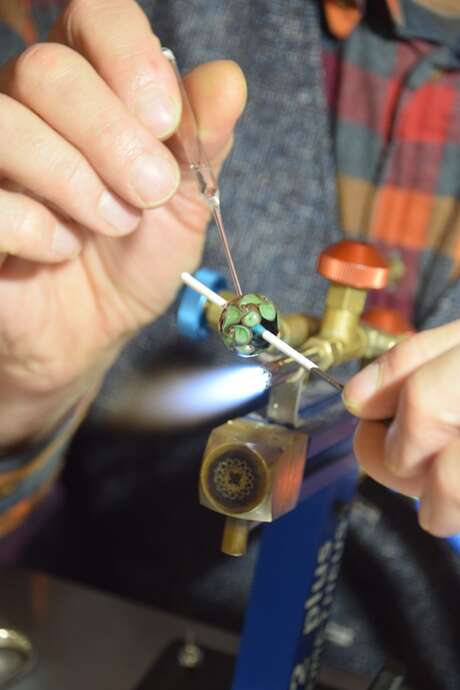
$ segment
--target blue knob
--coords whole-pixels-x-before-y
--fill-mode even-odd
[[[206,319],[205,310],[206,298],[187,286],[185,286],[182,291],[179,305],[177,313],[177,323],[179,331],[182,335],[194,340],[198,340],[205,339],[209,334],[209,328]],[[218,272],[208,268],[203,267],[194,273],[194,276],[214,292],[218,292],[227,288],[227,280]]]

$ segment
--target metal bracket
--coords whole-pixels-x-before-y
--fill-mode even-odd
[[[298,427],[301,423],[299,416],[299,409],[303,388],[309,377],[309,372],[299,366],[297,371],[292,374],[289,379],[272,387],[271,389],[266,411],[266,415],[270,420],[283,425],[288,425],[294,427]]]

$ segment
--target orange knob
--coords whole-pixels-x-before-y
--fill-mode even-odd
[[[362,11],[360,7],[361,2],[353,0],[324,0],[323,6],[327,22],[329,29],[337,38],[342,39],[348,37],[361,19]]]
[[[332,245],[322,252],[318,261],[317,269],[320,274],[331,281],[355,288],[368,289],[379,289],[386,286],[388,279],[389,268],[387,263],[380,254],[372,245],[358,241],[344,240],[336,244]]]
[[[415,330],[411,323],[396,309],[376,306],[369,309],[362,317],[362,321],[371,326],[392,335],[396,335],[406,333],[413,333]]]

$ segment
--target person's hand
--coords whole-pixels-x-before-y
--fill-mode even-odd
[[[140,327],[159,316],[173,300],[181,271],[193,271],[199,262],[209,215],[192,179],[180,179],[180,169],[166,142],[181,120],[181,100],[175,76],[143,12],[134,0],[72,0],[50,35],[52,42],[33,45],[0,72],[0,250],[3,262],[0,268],[0,447],[13,444],[50,426],[108,367],[127,338]],[[186,88],[198,118],[201,137],[216,172],[231,148],[233,128],[245,104],[246,90],[243,74],[233,62],[220,61],[199,67],[186,77]]]
[[[350,380],[344,389],[344,401],[350,411],[365,420],[360,422],[355,438],[355,449],[358,460],[368,474],[384,485],[409,496],[420,497],[419,521],[423,528],[438,536],[447,536],[460,531],[460,320],[438,328],[419,333],[404,341]],[[377,420],[394,418],[389,428]]]

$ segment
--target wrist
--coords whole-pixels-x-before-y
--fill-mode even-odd
[[[39,442],[50,434],[81,401],[91,400],[95,397],[105,374],[118,354],[118,349],[108,357],[107,353],[83,373],[59,385],[44,388],[30,377],[26,378],[8,375],[0,370],[0,455],[10,453],[12,449]]]
[[[1,390],[0,415],[0,456],[27,445],[36,443],[47,437],[76,407],[80,401],[87,397],[93,397],[97,390],[97,386],[82,381],[77,385],[43,395],[27,395],[17,390]]]

